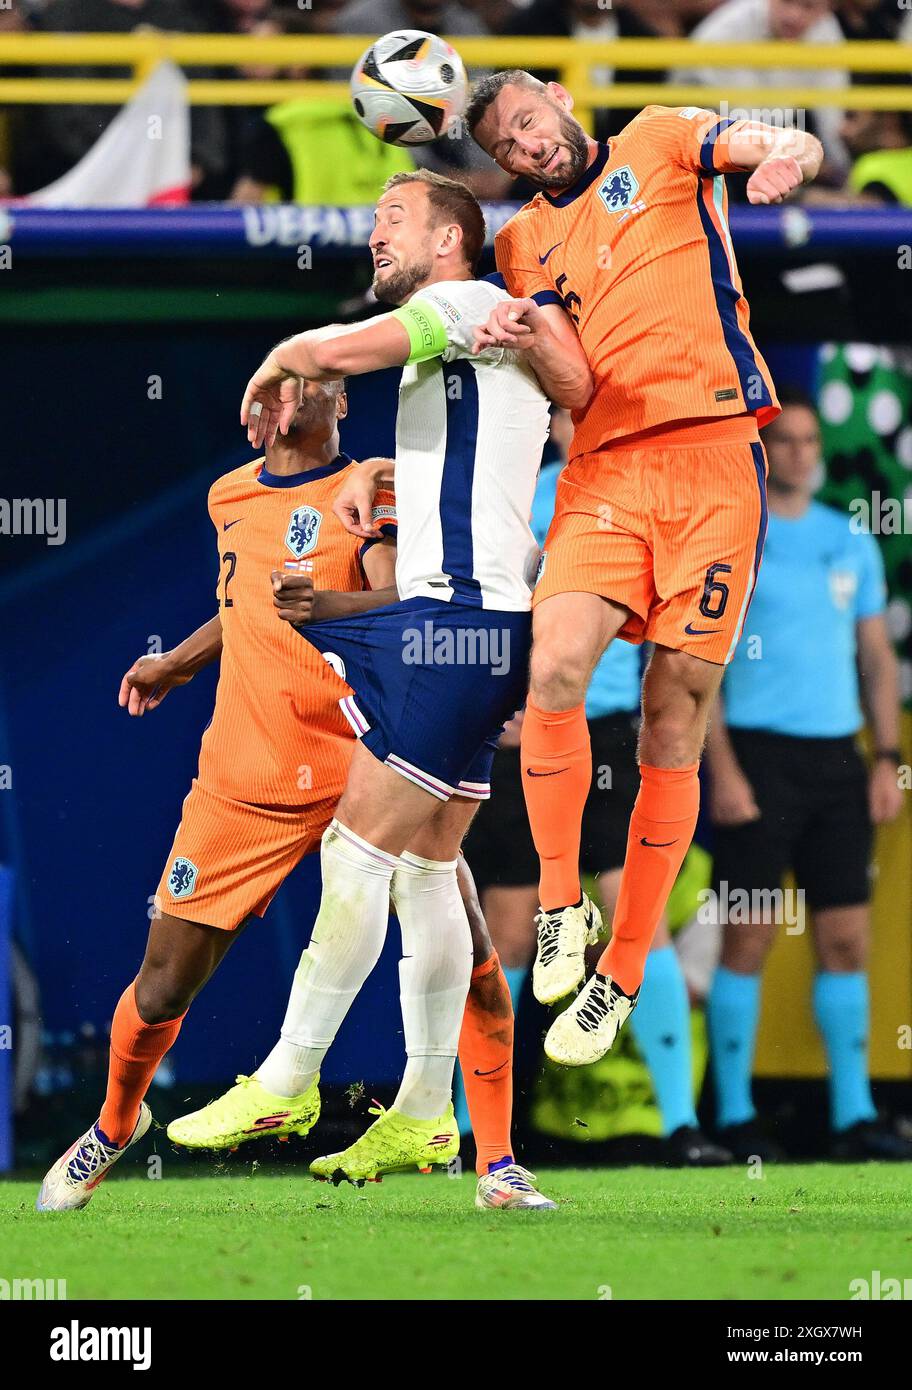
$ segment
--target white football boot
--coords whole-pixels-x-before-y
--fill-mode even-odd
[[[476,1208],[520,1210],[554,1210],[558,1205],[538,1191],[535,1186],[535,1176],[518,1164],[513,1163],[490,1173],[482,1175],[478,1179],[475,1203]]]
[[[36,1211],[59,1211],[80,1209],[89,1203],[96,1188],[126,1151],[144,1136],[152,1123],[152,1114],[147,1104],[142,1102],[137,1123],[129,1140],[121,1147],[110,1146],[101,1141],[95,1124],[79,1138],[52,1167],[44,1178],[36,1203]]]
[[[595,1062],[607,1053],[613,1044],[619,1031],[634,1009],[640,991],[629,997],[609,977],[594,974],[574,1001],[555,1020],[549,1029],[544,1042],[545,1053],[551,1060],[564,1066],[581,1066]]]
[[[597,943],[602,929],[602,918],[599,910],[584,893],[579,904],[548,911],[541,909],[536,917],[537,931],[537,950],[533,970],[533,991],[536,999],[543,1004],[555,1003],[578,988],[586,975],[585,947]]]

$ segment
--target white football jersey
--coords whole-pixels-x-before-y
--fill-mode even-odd
[[[496,303],[510,296],[488,280],[442,281],[417,292],[399,312],[420,325],[425,338],[424,360],[409,361],[402,372],[397,423],[395,472],[398,524],[397,587],[402,600],[422,596],[502,611],[525,611],[530,607],[539,551],[528,521],[548,427],[549,403],[535,375],[519,353],[498,348],[472,356],[473,328],[484,324]]]

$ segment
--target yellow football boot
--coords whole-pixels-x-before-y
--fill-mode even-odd
[[[237,1076],[237,1084],[204,1108],[174,1120],[167,1126],[167,1135],[176,1144],[186,1148],[215,1150],[233,1149],[241,1144],[260,1137],[286,1138],[292,1134],[306,1136],[320,1115],[319,1076],[303,1094],[292,1098],[276,1096],[266,1092],[256,1077]]]
[[[459,1154],[459,1133],[452,1104],[442,1116],[431,1120],[416,1119],[378,1105],[368,1112],[379,1116],[362,1136],[344,1151],[315,1159],[310,1166],[311,1173],[320,1180],[331,1180],[336,1184],[346,1180],[357,1185],[380,1178],[384,1174],[416,1167],[422,1171],[429,1171],[432,1165],[445,1165]]]

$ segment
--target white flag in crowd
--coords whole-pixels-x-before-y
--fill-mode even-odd
[[[186,80],[178,66],[164,60],[137,93],[119,112],[81,161],[57,181],[21,200],[27,205],[51,207],[141,207],[188,202],[190,189],[190,125]]]

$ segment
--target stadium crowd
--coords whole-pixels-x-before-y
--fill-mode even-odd
[[[582,42],[629,38],[690,36],[694,43],[781,40],[839,45],[843,38],[912,41],[912,14],[889,0],[297,0],[28,0],[0,8],[0,34],[25,30],[122,34],[146,29],[215,34],[376,34],[402,26],[455,35],[570,36]],[[348,109],[291,100],[271,109],[195,107],[192,114],[193,198],[198,200],[359,202],[357,154],[367,148]],[[912,198],[912,119],[904,113],[851,113],[832,108],[809,114],[809,120],[824,143],[828,161],[816,197],[852,201],[860,198],[907,202]],[[0,196],[23,196],[58,179],[86,154],[114,114],[114,106],[68,105],[0,108]],[[703,85],[841,87],[850,81],[835,61],[832,69],[759,71],[748,69],[720,70],[701,64],[695,47],[693,66],[675,72],[593,69],[594,84],[673,80]],[[508,196],[510,181],[469,141],[447,140],[413,154],[417,161],[464,178],[481,198]],[[602,138],[620,129],[635,112],[613,109],[598,111],[596,133]],[[33,76],[123,76],[114,69],[33,69]],[[344,151],[351,171],[347,187],[332,176],[335,161],[326,157],[327,142]],[[876,179],[859,178],[856,161],[883,152]],[[241,68],[232,77],[267,78],[280,74],[260,68]],[[396,152],[386,173],[411,165],[412,156]],[[322,74],[302,67],[283,75],[311,79]],[[0,66],[0,74],[22,76],[29,72]],[[346,72],[322,73],[344,81]]]

